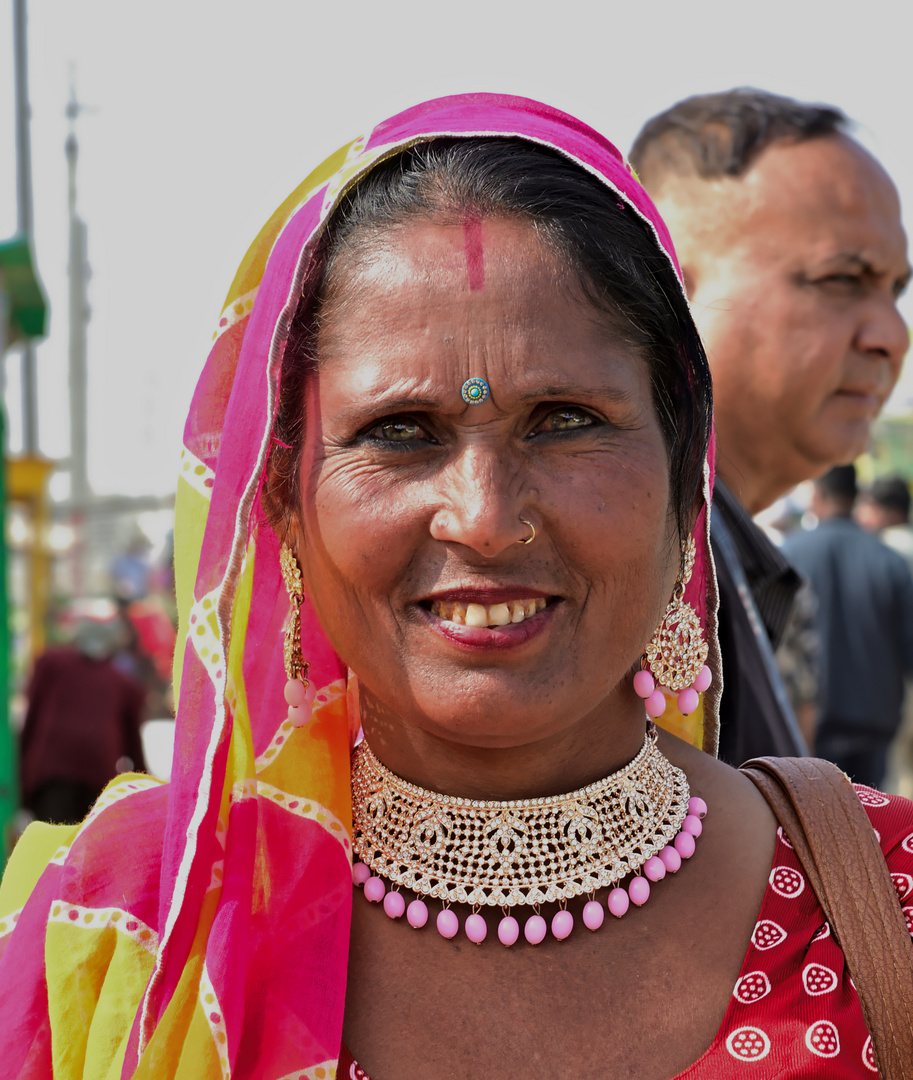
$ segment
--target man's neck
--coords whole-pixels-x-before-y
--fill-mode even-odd
[[[746,510],[752,516],[767,508],[789,489],[777,483],[765,483],[762,477],[730,467],[718,460],[717,465],[717,475]]]

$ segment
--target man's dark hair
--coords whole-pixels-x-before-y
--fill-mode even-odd
[[[852,508],[857,496],[857,487],[856,472],[854,464],[836,466],[822,476],[815,480],[815,487],[821,495],[847,507]]]
[[[737,88],[724,92],[694,96],[680,102],[649,120],[636,138],[630,152],[630,160],[644,185],[654,191],[668,174],[679,175],[694,174],[704,179],[742,176],[767,147],[776,142],[801,142],[825,136],[845,133],[851,124],[841,109],[826,105],[801,103],[790,98],[751,88]]]
[[[305,379],[319,364],[319,333],[322,311],[338,275],[372,253],[372,245],[413,220],[459,218],[467,214],[501,216],[529,222],[541,240],[566,262],[587,302],[606,315],[624,339],[645,357],[650,369],[654,407],[669,452],[671,499],[679,530],[684,534],[689,526],[703,482],[703,465],[710,434],[712,390],[707,360],[672,262],[661,250],[649,225],[607,186],[560,153],[516,138],[483,138],[439,139],[414,146],[380,163],[354,185],[331,216],[305,280],[302,300],[292,321],[283,363],[275,445],[271,453],[274,475],[283,479],[291,499],[297,490],[294,473],[303,438],[302,400]]]
[[[905,520],[909,520],[911,507],[911,495],[907,481],[899,476],[879,478],[873,482],[867,493],[869,499],[878,506],[899,513]]]

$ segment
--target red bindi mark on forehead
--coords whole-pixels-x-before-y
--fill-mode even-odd
[[[463,220],[464,240],[464,248],[469,286],[472,291],[483,290],[485,277],[484,266],[484,254],[482,240],[482,220],[480,215],[467,215]]]

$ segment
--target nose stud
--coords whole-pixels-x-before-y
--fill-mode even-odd
[[[488,384],[482,378],[469,378],[463,385],[461,389],[461,394],[463,401],[470,405],[478,405],[484,402],[488,398],[490,393]]]
[[[533,524],[526,519],[521,518],[520,522],[528,526],[531,531],[531,535],[527,537],[519,539],[517,542],[526,545],[531,543],[536,538],[536,530]]]

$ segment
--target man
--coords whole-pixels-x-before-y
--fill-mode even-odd
[[[910,275],[896,189],[880,165],[845,133],[849,123],[839,109],[807,105],[760,91],[737,90],[687,99],[648,122],[632,147],[631,160],[671,230],[714,377],[718,478],[714,501],[713,543],[720,583],[720,631],[725,683],[722,705],[721,756],[735,764],[756,754],[800,754],[804,747],[771,654],[788,623],[798,577],[750,519],[800,481],[819,476],[834,464],[850,462],[866,447],[870,425],[896,382],[909,337],[895,304]]]
[[[820,715],[815,742],[816,753],[837,763],[854,781],[878,787],[883,783],[888,747],[901,721],[905,674],[913,673],[913,578],[904,559],[851,519],[857,491],[854,466],[836,467],[815,482],[811,508],[819,523],[813,531],[790,534],[783,547],[793,564],[810,580],[818,601],[816,621],[823,645]]]

